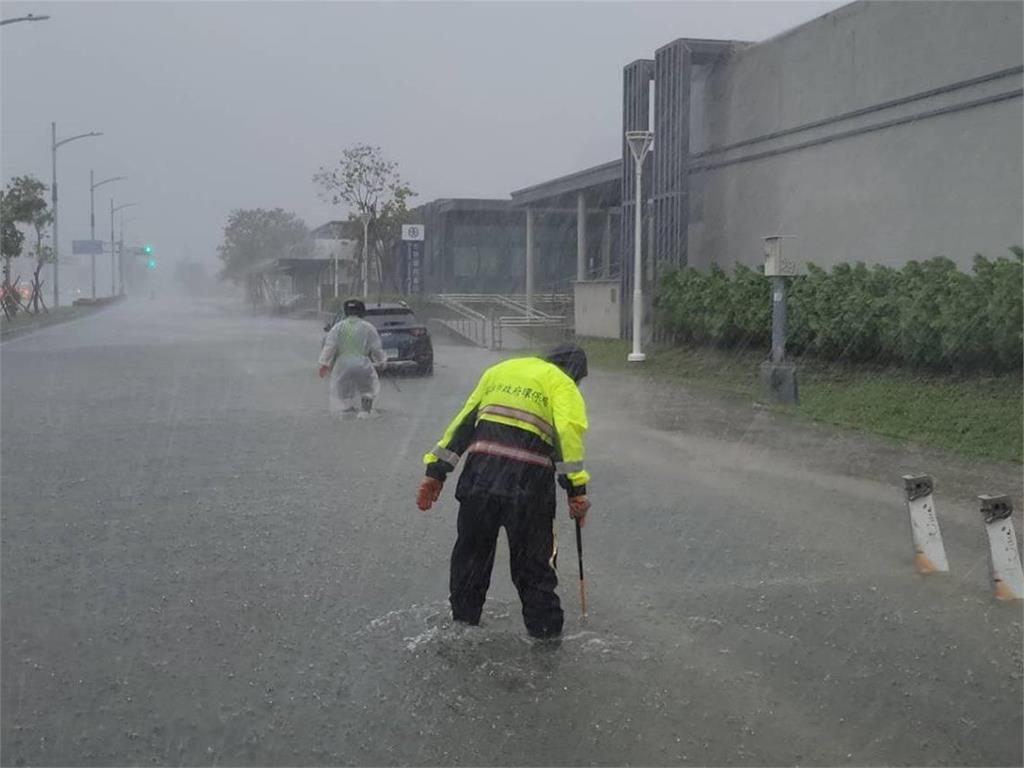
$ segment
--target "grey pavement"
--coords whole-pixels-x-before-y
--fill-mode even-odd
[[[992,600],[985,537],[973,495],[1000,490],[1021,496],[1020,467],[976,461],[813,425],[633,376],[595,372],[584,383],[592,424],[588,447],[594,508],[585,531],[590,617],[579,617],[572,528],[560,501],[561,595],[568,619],[561,647],[536,646],[526,637],[501,548],[481,629],[452,628],[445,603],[456,506],[449,487],[427,515],[413,506],[421,460],[495,353],[439,344],[435,377],[383,383],[380,419],[339,423],[328,417],[326,385],[315,376],[320,330],[314,322],[254,317],[232,304],[135,301],[0,345],[2,429],[2,619],[0,761],[5,765],[434,765],[883,765],[1020,765],[1022,761],[1022,607]],[[926,577],[915,574],[899,475],[907,472],[932,472],[952,573]]]

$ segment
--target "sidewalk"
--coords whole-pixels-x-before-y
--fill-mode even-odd
[[[901,506],[903,474],[931,474],[936,480],[936,496],[942,518],[955,517],[981,528],[977,495],[1007,493],[1014,498],[1018,530],[1024,485],[1020,466],[1009,462],[965,456],[949,451],[836,426],[795,419],[786,413],[730,396],[717,397],[704,389],[697,390],[672,379],[598,368],[582,386],[591,412],[599,412],[604,422],[614,413],[617,424],[604,427],[612,433],[639,425],[673,435],[673,441],[686,449],[679,457],[684,463],[689,455],[702,464],[717,455],[716,469],[729,468],[777,473],[784,470],[816,485],[815,475],[848,477],[890,488],[894,509]]]
[[[101,310],[119,303],[119,298],[112,301],[99,302],[92,304],[81,304],[73,306],[63,306],[40,313],[32,314],[22,311],[12,320],[0,317],[0,343],[50,326],[83,318]]]

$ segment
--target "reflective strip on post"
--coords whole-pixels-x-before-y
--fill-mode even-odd
[[[933,497],[934,482],[931,476],[925,475],[903,475],[913,542],[915,565],[919,573],[948,572],[949,567],[934,506]]]
[[[584,463],[581,461],[575,461],[571,462],[555,462],[555,468],[557,473],[566,475],[584,471]]]
[[[1024,600],[1024,574],[1017,546],[1015,531],[1012,520],[1013,506],[1009,496],[993,496],[983,495],[979,498],[989,540],[991,572],[995,591],[995,597],[1000,600]]]
[[[460,459],[460,455],[438,444],[430,452],[434,454],[439,459],[448,463],[453,467],[457,466]]]

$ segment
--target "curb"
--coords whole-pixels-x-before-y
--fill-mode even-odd
[[[36,322],[28,325],[5,329],[0,332],[0,344],[24,335],[47,328],[79,320],[92,315],[121,301],[120,296],[118,299],[101,303],[91,301],[71,304],[80,311],[46,322]]]

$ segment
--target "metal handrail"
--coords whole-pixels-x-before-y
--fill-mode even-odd
[[[439,303],[467,318],[478,320],[486,320],[487,318],[481,313],[463,306],[458,299],[451,296],[442,294],[438,296]]]
[[[499,294],[465,294],[445,293],[432,296],[427,298],[455,313],[459,317],[436,320],[473,342],[495,350],[503,348],[503,328],[564,328],[570,326],[566,314],[551,314],[524,303],[527,297],[522,294],[503,295]],[[571,303],[571,297],[567,294],[550,293],[533,295],[533,303],[564,305]],[[492,310],[486,315],[468,306],[482,304],[514,311],[516,315],[498,315]]]
[[[530,317],[515,316],[504,316],[497,319],[500,324],[505,327],[548,326],[557,326],[566,324],[566,318],[562,316]]]

